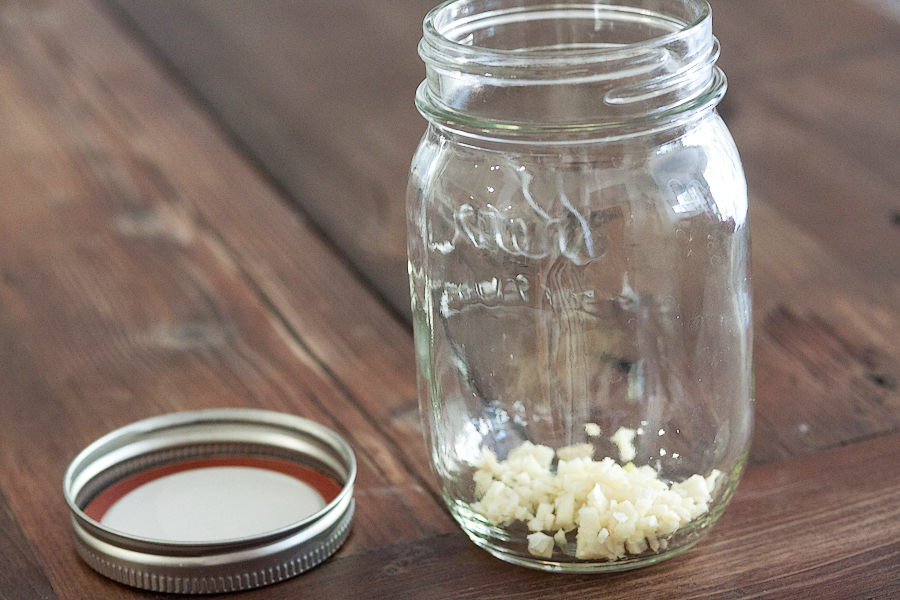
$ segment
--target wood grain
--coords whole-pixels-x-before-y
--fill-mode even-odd
[[[836,259],[830,247],[780,216],[775,206],[754,197],[751,210],[754,232],[753,266],[755,306],[756,428],[750,461],[757,464],[860,440],[900,429],[900,391],[897,384],[900,373],[900,316],[897,297]]]
[[[32,549],[22,533],[2,491],[0,491],[0,566],[0,600],[16,600],[20,598],[44,598],[48,600],[56,600],[56,596],[38,563],[36,562]]]
[[[174,113],[141,111],[148,99],[172,95],[172,79],[160,77],[145,55],[124,53],[96,45],[88,28],[83,32],[85,43],[73,42],[102,73],[98,78],[102,82],[127,69],[148,70],[147,76],[121,81],[107,92],[127,115],[140,115],[122,135],[140,135],[147,147],[170,143],[172,136],[186,141],[180,151],[154,155],[151,162],[140,158],[132,164],[144,172],[139,176],[164,195],[175,185],[180,200],[207,222],[247,277],[288,327],[365,411],[372,425],[380,430],[417,475],[421,485],[434,486],[429,459],[422,447],[411,335],[335,255],[309,243],[309,225],[304,235],[297,234],[298,215],[273,197],[271,189],[259,183],[252,185],[249,169],[240,183],[229,176],[235,168],[233,156],[222,156],[223,137],[206,116],[194,109]],[[198,151],[209,161],[210,169],[204,173],[181,168]],[[384,217],[393,221],[392,228],[406,227],[403,204]],[[262,196],[274,200],[264,209],[247,199]],[[402,295],[406,296],[405,246],[403,242]],[[359,208],[345,207],[349,216],[366,215]],[[329,196],[316,196],[318,205],[331,205]],[[160,166],[166,169],[165,179],[155,175]],[[403,164],[401,179],[405,182],[407,164]]]
[[[411,336],[303,215],[297,213],[192,98],[134,39],[89,0],[45,1],[0,4],[0,366],[0,597],[116,598],[149,597],[100,578],[80,562],[72,547],[60,483],[66,464],[84,445],[113,428],[153,414],[212,406],[260,406],[307,416],[337,429],[353,444],[361,463],[355,533],[335,561],[293,582],[257,593],[260,598],[346,592],[346,597],[627,597],[639,588],[666,598],[864,598],[897,595],[897,437],[859,442],[900,428],[900,312],[887,230],[873,232],[873,264],[866,271],[854,240],[834,238],[842,229],[793,209],[852,201],[867,220],[887,211],[894,183],[861,147],[839,143],[855,126],[816,124],[806,105],[783,105],[786,96],[774,88],[736,96],[731,127],[752,143],[745,155],[753,189],[758,424],[752,460],[766,465],[750,471],[733,505],[707,541],[685,557],[637,573],[598,578],[548,576],[504,565],[467,543],[440,506],[418,422]],[[349,4],[321,5],[308,13],[316,30],[304,48],[314,59],[302,69],[311,86],[297,97],[310,108],[293,131],[308,140],[304,196],[321,207],[336,196],[351,221],[374,210],[387,223],[398,211],[370,195],[366,210],[355,212],[354,192],[405,180],[406,164],[397,172],[403,136],[417,137],[422,123],[409,109],[410,90],[392,90],[383,108],[368,108],[363,156],[338,116],[367,104],[308,65],[351,67],[376,91],[387,71],[395,84],[417,59],[411,54],[404,65],[380,64],[375,54],[353,65],[316,47],[340,53],[342,35],[327,36],[330,10],[342,11],[357,38],[376,25],[399,41],[419,18],[396,1],[350,10]],[[851,59],[835,69],[861,83],[892,59],[888,54]],[[882,23],[835,7],[850,33],[867,31],[886,44],[893,33]],[[264,77],[254,81],[245,109],[280,124],[277,111],[266,112]],[[848,86],[808,73],[805,88],[837,95]],[[804,149],[812,153],[793,170],[776,162]],[[840,36],[816,42],[836,52],[854,39]],[[239,48],[249,56],[270,42],[262,36]],[[741,19],[760,19],[761,13],[729,3]],[[364,164],[372,148],[384,148],[384,163]],[[288,54],[274,52],[273,68],[288,70]],[[771,52],[746,81],[779,57]],[[890,110],[891,83],[878,100]],[[364,242],[395,261],[371,236]],[[818,454],[786,462],[772,462],[805,452]],[[177,3],[204,11],[215,3]],[[843,115],[849,106],[836,100],[833,115]],[[876,174],[854,190],[859,173]],[[848,448],[822,454],[822,449],[855,442]],[[835,223],[856,215],[836,212]],[[216,58],[207,47],[197,55]]]
[[[899,210],[900,170],[896,168],[900,128],[900,24],[886,18],[867,4],[835,0],[777,3],[713,0],[714,29],[723,47],[719,63],[729,77],[729,90],[722,108],[740,150],[751,191],[769,201],[784,218],[818,240],[836,258],[864,278],[872,281],[896,296],[900,279],[900,228]]]
[[[751,90],[731,90],[734,114],[728,123],[739,143],[750,188],[777,208],[780,215],[817,240],[829,253],[861,277],[896,295],[900,287],[900,231],[895,218],[900,208],[900,169],[896,169],[896,149],[900,143],[900,84],[876,90],[877,79],[873,73],[883,67],[900,82],[900,44],[895,53],[886,57],[851,60],[809,75],[766,77]],[[865,88],[864,92],[851,93],[849,88]]]
[[[900,39],[883,42],[868,52],[836,57],[815,69],[784,72],[758,78],[759,85],[755,87],[761,101],[765,102],[784,119],[790,120],[813,133],[836,142],[845,153],[847,163],[863,165],[868,171],[868,178],[883,186],[900,186],[900,171],[897,167],[897,148],[900,140],[900,112],[896,100],[900,93]],[[900,205],[895,199],[892,208],[896,210]]]
[[[723,44],[722,65],[731,78],[726,114],[742,154],[753,198],[754,247],[758,422],[752,461],[759,463],[896,430],[899,424],[896,381],[900,376],[900,349],[891,341],[900,337],[895,286],[900,273],[900,227],[894,225],[899,185],[876,170],[892,162],[897,141],[890,123],[900,122],[900,104],[893,75],[900,62],[893,50],[900,41],[900,28],[865,6],[837,1],[783,3],[775,7],[759,2],[716,0],[713,4],[715,29]],[[189,51],[195,44],[232,53],[243,37],[257,38],[237,17],[240,9],[229,3],[201,3],[185,17],[195,35],[188,37],[173,15],[146,1],[116,0],[162,54],[172,61],[232,128],[246,132],[249,147],[266,144],[267,134],[252,125],[252,113],[244,110],[236,121],[227,107],[263,85],[251,64],[266,61],[255,45],[235,61],[226,61],[229,76]],[[302,53],[276,33],[267,44],[303,63],[303,77],[285,91],[274,77],[264,87],[302,105],[307,101],[292,91],[298,86],[344,85],[325,82],[327,68],[316,74],[309,65],[345,60],[339,56]],[[269,20],[290,21],[299,32],[320,22],[320,6],[306,16],[272,4],[251,19],[251,31]],[[410,401],[406,409],[377,415],[385,427],[408,425],[411,435],[398,441],[402,446],[412,441],[416,418]],[[400,104],[403,85],[386,89],[364,88],[391,106]],[[804,353],[830,355],[827,380],[820,377],[822,369],[803,361]],[[280,119],[284,123],[316,119],[305,111],[283,108]],[[387,214],[402,214],[402,195],[384,197]],[[391,81],[407,76],[413,86],[414,70],[405,63],[391,73]],[[419,34],[406,11],[391,34],[405,27]],[[268,295],[285,300],[291,297],[264,279]],[[352,40],[347,46],[329,46],[337,55],[357,51]],[[301,201],[331,207],[328,196],[309,197]],[[299,307],[284,302],[281,311],[289,316]],[[303,153],[304,140],[296,139],[294,153]],[[398,190],[405,174],[395,173]],[[817,409],[828,398],[828,411]],[[334,242],[347,247],[341,235]]]
[[[378,2],[378,9],[349,2],[305,2],[301,10],[281,2],[205,1],[162,6],[145,0],[111,0],[186,79],[210,107],[359,268],[404,315],[409,313],[405,280],[404,191],[407,163],[424,124],[413,111],[412,94],[425,72],[413,51],[421,33],[421,17],[435,2]],[[885,212],[885,197],[894,198],[900,182],[894,159],[898,133],[896,74],[900,66],[900,27],[866,5],[838,0],[800,0],[779,3],[739,0],[713,0],[714,29],[723,47],[720,64],[729,76],[730,91],[722,107],[725,114],[753,111],[743,96],[763,92],[775,114],[753,114],[733,129],[755,192],[776,190],[776,200],[784,202],[788,218],[846,251],[853,267],[866,274],[897,276],[896,237],[884,231],[897,206]],[[854,245],[860,234],[874,227],[879,234],[871,243]],[[873,177],[891,181],[889,188],[874,180],[848,192],[856,181]],[[342,24],[329,30],[321,25],[329,22]]]
[[[713,10],[713,28],[722,45],[720,64],[733,84],[743,87],[754,81],[795,72],[799,69],[812,72],[829,65],[832,61],[853,55],[860,55],[879,50],[884,44],[894,44],[900,41],[900,28],[870,6],[856,1],[830,0],[795,0],[791,2],[767,2],[759,0],[709,0]]]
[[[153,2],[125,0],[116,2],[200,94],[233,133],[277,179],[297,202],[403,315],[410,313],[406,267],[405,214],[406,177],[413,151],[426,126],[412,105],[417,84],[424,78],[424,68],[416,53],[424,14],[438,3],[433,0],[361,2],[350,0],[320,0],[301,2],[246,2],[242,0],[204,0],[163,5]]]
[[[714,26],[723,43],[722,66],[730,76],[725,116],[739,146],[753,197],[755,324],[756,328],[757,426],[752,461],[760,463],[896,430],[900,424],[898,385],[900,290],[900,229],[896,224],[900,183],[891,164],[900,136],[900,105],[895,76],[900,68],[900,28],[867,7],[853,3],[784,3],[763,14],[762,3],[714,1]]]
[[[0,125],[7,142],[0,149],[0,186],[6,199],[0,219],[0,320],[5,350],[0,370],[0,465],[0,487],[59,598],[116,597],[130,592],[96,577],[74,555],[60,484],[64,468],[78,450],[107,431],[140,418],[171,411],[216,406],[257,406],[303,415],[333,427],[351,441],[359,458],[358,511],[353,536],[341,552],[349,554],[405,539],[418,539],[452,529],[451,522],[425,483],[405,462],[423,452],[398,449],[313,349],[321,340],[307,340],[283,318],[247,275],[224,233],[215,230],[191,199],[204,198],[208,207],[226,195],[249,214],[271,211],[262,223],[230,214],[243,236],[258,236],[256,247],[280,243],[269,241],[274,233],[301,259],[293,264],[295,279],[339,287],[331,293],[357,302],[355,314],[343,316],[342,335],[361,328],[354,340],[362,353],[381,330],[404,332],[305,223],[284,206],[280,198],[183,97],[88,3],[41,4],[25,3],[0,7],[0,85],[4,91]],[[292,317],[323,328],[335,319],[325,285],[317,290],[319,300]],[[402,523],[387,522],[382,515],[399,511],[406,517]],[[360,379],[353,388],[382,388]],[[373,312],[387,325],[368,325]],[[396,406],[396,397],[381,399],[389,409]],[[384,361],[397,354],[386,346]]]
[[[337,594],[346,598],[437,599],[476,599],[551,598],[558,600],[622,598],[669,599],[863,600],[896,598],[900,593],[900,541],[900,472],[894,467],[900,448],[900,437],[888,437],[820,454],[749,469],[727,511],[705,540],[682,555],[658,565],[626,573],[593,576],[547,574],[509,565],[476,548],[461,532],[423,542],[405,543],[374,553],[356,555],[331,562],[297,580],[277,586],[266,593],[248,594],[248,598],[295,598],[299,592],[314,597],[320,594]]]

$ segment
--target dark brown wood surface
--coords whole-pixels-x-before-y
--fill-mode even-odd
[[[544,598],[566,600],[588,598],[697,599],[838,600],[900,597],[900,539],[900,471],[894,467],[900,448],[900,437],[894,436],[752,469],[746,474],[733,501],[712,532],[692,550],[676,558],[641,571],[600,576],[546,574],[501,563],[473,545],[461,532],[335,560],[296,582],[248,597],[288,599],[301,592],[313,597],[341,590],[347,597],[407,599],[432,598],[482,599],[493,598]]]
[[[181,74],[225,127],[243,143],[394,306],[405,315],[409,310],[405,278],[404,173],[425,124],[412,107],[413,92],[425,73],[415,51],[423,15],[437,2],[389,0],[375,3],[340,0],[249,2],[242,0],[203,0],[163,4],[146,0],[109,0],[151,45],[161,59]],[[892,260],[900,250],[895,216],[900,207],[895,193],[900,180],[897,158],[900,82],[900,26],[863,3],[841,0],[796,0],[774,3],[757,0],[712,0],[715,31],[723,46],[720,63],[729,78],[729,91],[723,109],[747,166],[748,179],[757,197],[770,201],[859,273],[892,284],[900,278],[900,261]]]
[[[374,3],[351,0],[274,1],[210,0],[171,3],[119,0],[111,4],[121,7],[131,22],[160,50],[160,56],[174,67],[242,144],[246,146],[310,216],[390,302],[403,314],[410,313],[406,266],[405,207],[406,172],[425,124],[413,107],[414,93],[425,72],[416,50],[424,14],[438,3],[433,0],[380,0]]]
[[[412,108],[412,91],[424,72],[414,53],[424,2],[120,2],[148,35],[136,31],[118,8],[88,0],[23,0],[0,4],[0,500],[0,598],[124,598],[152,596],[110,582],[92,572],[75,554],[60,483],[67,464],[82,447],[113,428],[154,414],[214,406],[264,407],[307,416],[334,428],[350,440],[360,460],[357,518],[351,538],[334,559],[311,573],[246,597],[445,598],[888,598],[900,596],[900,480],[894,465],[900,456],[900,177],[895,169],[900,141],[900,26],[862,5],[834,0],[781,2],[714,0],[715,20],[732,86],[723,110],[742,151],[752,193],[758,422],[749,470],[733,503],[708,539],[680,558],[637,572],[601,577],[545,575],[505,565],[468,543],[441,507],[418,422],[411,334],[390,305],[405,302],[403,191],[409,157],[424,124]]]

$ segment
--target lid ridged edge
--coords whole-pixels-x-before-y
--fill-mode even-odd
[[[154,570],[150,569],[139,570],[130,568],[99,554],[88,546],[80,537],[76,536],[76,549],[84,561],[97,572],[115,581],[137,588],[155,592],[194,595],[226,593],[251,590],[287,580],[310,570],[332,556],[348,538],[356,503],[352,501],[349,508],[328,538],[313,548],[281,563],[267,568],[250,571],[237,570],[233,573],[207,577],[184,577],[173,575],[169,569]]]

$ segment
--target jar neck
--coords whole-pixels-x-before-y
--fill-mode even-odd
[[[713,109],[725,92],[725,77],[715,65],[719,50],[711,28],[711,10],[706,0],[576,0],[562,3],[513,0],[452,0],[437,7],[426,16],[419,52],[426,64],[426,77],[415,97],[418,109],[432,124],[469,136],[515,142],[569,143],[577,140],[610,139],[638,136],[683,124]]]

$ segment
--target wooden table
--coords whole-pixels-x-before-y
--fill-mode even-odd
[[[785,598],[835,599],[900,598],[900,152],[900,25],[861,4],[844,0],[712,0],[731,88],[722,109],[742,153],[751,190],[754,239],[757,424],[749,469],[728,511],[706,540],[685,555],[640,571],[604,576],[558,576],[503,564],[468,542],[443,509],[420,434],[411,337],[404,315],[403,191],[409,157],[424,124],[412,108],[412,91],[424,72],[414,52],[427,2],[327,0],[291,3],[21,0],[0,3],[0,559],[0,599],[153,597],[95,575],[75,554],[60,482],[76,452],[101,435],[137,419],[180,410],[226,406],[267,408],[309,417],[332,427],[351,442],[359,459],[358,512],[351,538],[332,560],[300,578],[236,598]]]

